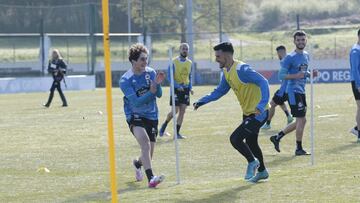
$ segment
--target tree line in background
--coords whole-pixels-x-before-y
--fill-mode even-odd
[[[322,21],[329,24],[354,23],[360,23],[358,11],[360,0],[350,0],[346,1],[338,0],[327,1],[323,0],[290,0],[286,1],[280,0],[267,1],[263,0],[221,0],[222,14],[222,27],[225,32],[252,31],[267,31],[275,29],[284,29],[295,28],[295,15],[300,15],[302,23],[310,23],[316,21]],[[78,32],[83,33],[92,32],[101,32],[101,0],[17,0],[0,0],[0,33],[18,33],[39,32],[42,24],[45,32],[69,33]],[[186,0],[131,0],[132,32],[169,33],[186,33]],[[219,25],[219,0],[193,0],[193,32],[217,32]],[[110,0],[110,26],[111,32],[127,32],[127,0]],[[182,34],[182,39],[186,36]]]
[[[15,2],[11,0],[0,0],[0,20],[1,32],[5,33],[38,32],[41,28],[41,19],[44,23],[44,28],[46,32],[89,32],[90,27],[94,27],[94,32],[101,32],[101,6],[100,1],[92,0],[66,0],[62,1],[48,0],[20,0]],[[131,0],[132,32],[143,32],[143,24],[146,32],[159,33],[184,33],[186,30],[186,0]],[[206,31],[216,31],[218,26],[218,1],[196,0],[194,2],[193,20],[195,32]],[[110,0],[110,22],[111,32],[127,32],[127,0],[116,1]],[[240,26],[244,0],[234,0],[232,1],[222,1],[222,5],[224,12],[223,19],[224,29]],[[142,3],[144,3],[144,9],[142,9]]]

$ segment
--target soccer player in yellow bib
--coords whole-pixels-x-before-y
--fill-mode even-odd
[[[234,49],[230,42],[226,42],[216,45],[214,48],[216,60],[219,64],[222,71],[220,84],[209,94],[203,97],[193,104],[195,110],[205,104],[216,100],[223,96],[231,89],[233,90],[238,100],[243,111],[243,121],[237,129],[230,135],[230,141],[233,147],[247,159],[248,164],[245,176],[245,180],[256,183],[260,180],[269,178],[269,174],[265,167],[262,152],[258,143],[258,136],[260,127],[266,122],[268,116],[269,100],[269,87],[268,82],[262,75],[258,73],[246,64],[233,58]]]
[[[174,90],[175,99],[176,113],[178,113],[177,122],[177,139],[184,139],[187,138],[179,133],[181,126],[183,122],[185,112],[187,107],[190,103],[190,92],[193,96],[194,93],[192,89],[191,76],[192,61],[187,58],[189,50],[189,45],[186,43],[181,43],[179,49],[180,55],[173,60],[173,64],[172,69],[173,67],[174,81]],[[172,118],[172,112],[169,112],[165,121],[162,125],[159,134],[161,138],[164,134],[168,123]],[[169,66],[168,77],[169,82],[170,80],[170,68]],[[172,99],[170,95],[170,105],[172,105]]]

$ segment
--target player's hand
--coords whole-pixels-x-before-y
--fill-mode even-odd
[[[202,102],[197,102],[193,103],[194,110],[196,110],[201,106],[205,104]]]
[[[157,84],[160,84],[164,81],[165,77],[165,73],[161,71],[162,72],[157,73],[155,81]]]
[[[260,110],[256,108],[255,111],[254,115],[255,114],[256,115],[260,115],[261,114]]]
[[[184,88],[180,87],[176,89],[178,90],[177,91],[183,92],[184,90]]]
[[[154,94],[156,94],[157,90],[157,84],[158,86],[157,82],[151,80],[150,87],[150,92]]]
[[[191,95],[194,95],[194,91],[192,90],[190,90]]]

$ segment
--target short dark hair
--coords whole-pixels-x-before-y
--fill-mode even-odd
[[[302,30],[298,30],[294,32],[293,36],[294,40],[297,36],[306,36],[306,32]]]
[[[233,48],[232,43],[228,42],[224,42],[219,44],[218,44],[213,47],[214,52],[215,51],[219,51],[220,50],[224,52],[230,52],[232,54],[234,53],[234,49]]]
[[[133,59],[134,60],[137,61],[141,54],[141,53],[145,53],[148,54],[148,50],[147,49],[144,45],[140,43],[135,43],[137,44],[133,44],[130,48],[128,54],[128,58],[131,63]]]
[[[360,27],[357,33],[358,35],[359,37],[360,35]]]
[[[276,51],[285,50],[286,50],[285,46],[281,45],[277,47],[276,50]]]

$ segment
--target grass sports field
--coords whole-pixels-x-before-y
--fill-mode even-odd
[[[160,138],[157,143],[153,166],[156,174],[162,173],[166,175],[165,182],[160,185],[158,189],[148,189],[146,182],[134,182],[134,173],[131,163],[132,159],[139,154],[139,147],[127,128],[122,107],[122,94],[119,89],[113,88],[115,133],[117,162],[117,178],[120,202],[265,202],[359,202],[360,167],[360,144],[356,142],[355,136],[349,134],[348,130],[353,127],[356,107],[349,84],[316,84],[315,88],[315,166],[310,166],[310,157],[294,157],[295,137],[294,133],[287,135],[281,142],[282,153],[277,153],[268,139],[286,124],[285,115],[278,108],[270,130],[261,132],[259,140],[270,175],[269,181],[256,184],[245,182],[243,178],[246,167],[246,160],[234,150],[229,142],[229,135],[239,125],[242,115],[239,105],[232,92],[215,102],[202,107],[196,112],[189,108],[181,132],[189,138],[180,142],[181,185],[176,185],[174,144],[170,137]],[[60,107],[60,97],[56,94],[53,104],[49,109],[42,108],[41,103],[47,99],[47,93],[39,93],[0,95],[0,104],[1,108],[0,123],[1,134],[0,139],[0,202],[110,202],[106,119],[105,110],[105,92],[103,88],[95,91],[65,92],[70,105],[67,109]],[[168,105],[169,97],[168,88],[164,88],[164,96],[158,101],[161,123],[170,109]],[[195,93],[193,101],[214,89],[210,86],[194,87]],[[310,151],[309,121],[306,127],[304,147]],[[36,171],[41,167],[46,167],[51,172]],[[337,114],[337,117],[319,117],[330,114]],[[271,86],[272,95],[278,86]],[[170,123],[168,129],[173,130]],[[102,116],[99,111],[105,112]]]

